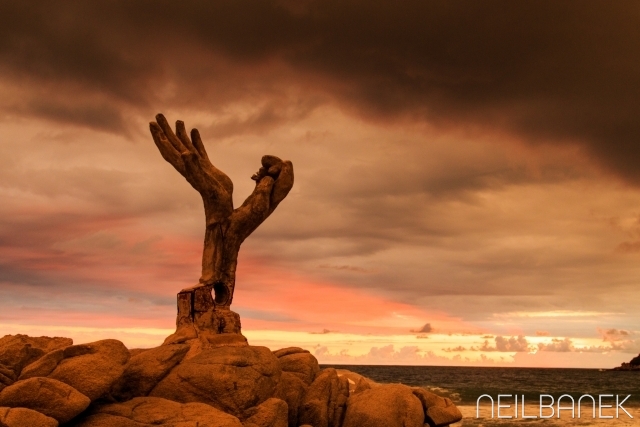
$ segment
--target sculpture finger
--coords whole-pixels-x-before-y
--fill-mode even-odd
[[[198,130],[194,128],[194,129],[191,130],[191,138],[194,146],[196,150],[197,150],[201,157],[208,160],[208,155],[205,148]]]
[[[172,165],[183,175],[185,174],[185,167],[181,156],[171,143],[169,142],[164,133],[158,124],[154,122],[150,122],[150,130],[154,141],[163,158]]]
[[[165,135],[168,140],[179,153],[184,153],[182,152],[189,151],[187,149],[177,137],[171,128],[163,114],[156,115],[156,120],[158,124],[161,128]]]
[[[187,149],[189,151],[199,156],[199,152],[197,151],[189,138],[185,128],[184,122],[179,119],[176,123],[176,134],[179,139],[182,143]]]
[[[283,161],[280,173],[274,184],[271,197],[270,206],[270,212],[273,212],[277,206],[287,195],[293,186],[294,180],[293,166],[291,161]]]
[[[191,132],[192,141],[195,148],[198,151],[203,169],[207,170],[222,186],[229,194],[233,194],[233,184],[230,178],[226,174],[215,167],[210,161],[198,130],[194,128]]]

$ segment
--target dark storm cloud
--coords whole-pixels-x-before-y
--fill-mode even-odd
[[[636,162],[639,152],[640,123],[636,116],[640,106],[640,8],[633,2],[504,1],[465,2],[453,1],[362,2],[364,1],[219,1],[213,2],[113,1],[49,3],[35,2],[4,2],[0,7],[0,66],[6,84],[21,84],[28,93],[25,99],[4,99],[4,106],[22,104],[23,110],[42,117],[122,132],[130,108],[145,116],[166,106],[219,109],[230,103],[267,96],[277,101],[257,110],[245,127],[239,122],[223,123],[217,133],[244,132],[253,125],[258,133],[291,117],[302,117],[320,103],[332,99],[354,113],[374,120],[424,120],[440,126],[470,126],[510,132],[531,143],[579,143],[604,166],[630,181],[640,183]],[[282,95],[290,85],[298,85],[302,94],[292,98]],[[61,98],[62,94],[88,107],[79,111]]]

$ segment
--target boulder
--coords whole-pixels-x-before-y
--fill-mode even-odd
[[[423,427],[425,423],[425,414],[421,402],[413,393],[410,387],[399,384],[384,384],[352,395],[348,400],[346,413],[342,427]]]
[[[148,396],[160,397],[182,403],[193,402],[206,403],[244,420],[247,409],[258,405],[274,395],[281,373],[280,366],[277,359],[268,348],[255,346],[223,346],[204,350],[174,367],[169,374],[155,386]]]
[[[146,396],[170,370],[182,360],[189,349],[189,346],[185,344],[176,344],[172,345],[165,345],[142,352],[138,352],[135,356],[132,356],[126,365],[123,374],[116,381],[112,387],[111,395],[118,401],[126,401],[136,397]]]
[[[53,351],[46,354],[34,362],[24,368],[21,373],[19,379],[22,380],[34,377],[45,377],[50,375],[64,357],[64,349],[59,349],[54,351]]]
[[[110,404],[100,407],[84,419],[75,424],[76,427],[149,427],[153,426],[190,427],[242,427],[241,422],[235,417],[218,410],[208,405],[200,403],[189,403],[183,404],[160,398],[150,397],[138,397],[126,402]]]
[[[88,397],[93,401],[101,397],[109,391],[112,385],[124,373],[124,366],[131,356],[128,350],[119,340],[108,339],[91,343],[71,346],[64,349],[63,358],[48,377],[65,383],[73,387]]]
[[[276,389],[274,397],[282,400],[287,403],[288,411],[288,425],[291,427],[298,427],[299,408],[301,405],[308,387],[299,377],[289,372],[282,372],[280,380]]]
[[[307,351],[303,350],[302,352],[292,353],[287,354],[277,357],[282,370],[288,372],[292,373],[300,378],[305,384],[310,385],[315,379],[320,370],[317,359]]]
[[[16,408],[0,407],[0,426],[5,427],[58,427],[59,423],[56,420],[41,413],[27,408]]]
[[[421,402],[426,418],[426,422],[432,427],[446,426],[459,421],[462,419],[462,414],[449,398],[444,398],[422,388],[415,387],[411,389],[413,393]]]
[[[315,427],[341,427],[344,416],[345,406],[348,398],[349,388],[347,377],[338,377],[336,370],[332,368],[327,368],[320,372],[313,383],[308,388],[299,411],[299,424],[309,424]]]
[[[426,413],[426,421],[430,427],[440,427],[447,426],[451,424],[459,421],[462,419],[462,415],[458,408],[454,404],[450,403],[449,405],[445,407],[435,406],[428,409]]]
[[[26,335],[19,334],[17,335],[7,335],[0,339],[0,364],[13,371],[17,377],[24,367],[38,359],[49,352],[72,345],[72,340],[68,338],[54,337],[55,338],[45,337],[30,337]]]
[[[256,407],[252,408],[247,411],[247,418],[243,424],[244,427],[288,427],[288,411],[287,404],[282,400],[275,398],[270,398]]]
[[[19,381],[0,392],[0,406],[28,408],[41,413],[56,420],[62,425],[72,419],[85,410],[90,405],[90,399],[72,387],[62,382],[53,379],[37,377]]]

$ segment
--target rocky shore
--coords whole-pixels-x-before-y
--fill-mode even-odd
[[[621,366],[612,369],[612,370],[617,371],[640,371],[640,355],[634,357],[630,362],[626,363],[622,363]]]
[[[220,333],[203,338],[186,335],[183,341],[172,336],[169,342],[152,349],[128,349],[119,341],[110,339],[75,346],[69,338],[30,337],[25,335],[7,335],[0,339],[0,426],[17,427],[141,427],[145,426],[206,427],[396,427],[444,426],[460,420],[461,414],[452,402],[422,389],[398,384],[378,384],[353,372],[329,368],[321,370],[315,357],[306,350],[294,347],[272,351],[265,347],[250,346],[240,333]]]

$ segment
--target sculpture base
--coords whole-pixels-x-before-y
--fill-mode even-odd
[[[178,310],[176,322],[176,332],[165,339],[163,345],[174,344],[199,339],[204,346],[230,345],[247,345],[247,340],[241,333],[240,316],[227,306],[216,306],[212,295],[213,285],[199,284],[193,287],[184,289],[177,294],[177,306]]]

